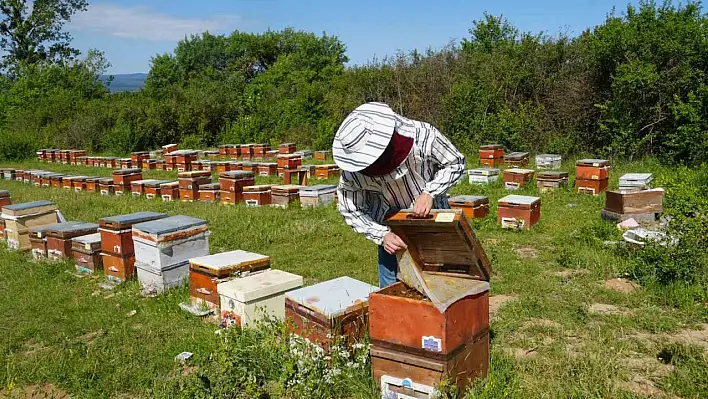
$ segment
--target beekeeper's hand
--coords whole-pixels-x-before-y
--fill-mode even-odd
[[[395,254],[408,248],[401,238],[392,232],[388,232],[384,237],[383,244],[385,251],[393,256]]]
[[[413,212],[414,216],[419,217],[426,217],[430,212],[432,208],[433,204],[433,197],[429,193],[425,193],[420,194],[416,200],[413,208]]]

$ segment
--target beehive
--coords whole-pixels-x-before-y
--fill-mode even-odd
[[[240,154],[239,152],[239,157],[246,160],[253,158],[253,154],[254,148],[253,144],[241,144],[239,148]]]
[[[540,220],[541,203],[541,199],[537,197],[514,195],[510,195],[500,199],[499,198],[497,211],[498,215],[498,222],[503,228],[520,229],[529,229]]]
[[[650,173],[628,173],[619,178],[619,191],[635,191],[649,189],[650,185],[653,180],[653,175]]]
[[[517,190],[523,187],[532,181],[534,177],[535,171],[528,169],[512,168],[514,169],[508,169],[504,171],[503,178],[505,188],[511,190]]]
[[[217,287],[219,283],[225,282],[237,277],[270,269],[270,257],[246,251],[237,250],[211,255],[193,258],[189,260],[190,265],[189,278],[190,293],[193,303],[204,304],[213,309],[218,309],[220,305],[220,300]]]
[[[318,160],[326,160],[331,158],[331,151],[325,150],[327,151],[316,151],[314,154],[314,158]]]
[[[278,167],[277,163],[261,163],[259,164],[258,165],[258,174],[261,176],[272,176],[277,175],[277,167]]]
[[[150,182],[151,180],[147,179],[149,180],[136,180],[131,182],[130,187],[130,191],[132,195],[137,197],[142,196],[145,192],[145,184],[146,182]]]
[[[236,193],[240,193],[243,191],[243,187],[247,186],[251,186],[255,184],[254,173],[245,171],[230,171],[219,174],[219,182],[221,191]]]
[[[178,150],[178,145],[176,144],[166,144],[168,145],[164,145],[161,147],[164,154],[168,154]]]
[[[211,183],[204,185],[200,186],[198,196],[199,201],[204,202],[218,202],[220,193],[220,187],[219,183]]]
[[[302,157],[297,154],[280,154],[277,158],[278,168],[289,169],[296,169],[302,165]]]
[[[86,185],[86,190],[87,192],[98,193],[100,192],[100,187],[99,183],[100,179],[99,177],[87,177],[85,181]]]
[[[303,284],[303,277],[278,270],[265,270],[263,272],[223,282],[217,284],[217,289],[220,299],[220,307],[223,318],[229,317],[237,322],[238,327],[248,326],[267,317],[283,321],[285,317],[285,294],[294,289],[300,288]]]
[[[29,233],[31,228],[54,224],[58,222],[57,207],[55,203],[48,201],[32,201],[34,202],[20,203],[2,207],[2,217],[5,222],[5,234],[7,241],[8,247],[13,250],[28,251],[31,247],[29,239]]]
[[[504,149],[499,145],[497,144],[481,145],[479,149],[480,159],[480,165],[486,166],[492,168],[493,168],[502,164],[504,157]]]
[[[160,185],[160,195],[163,201],[174,201],[179,199],[179,183],[175,181],[166,183]]]
[[[247,186],[243,188],[243,199],[246,205],[250,207],[254,207],[270,205],[272,202],[271,189],[271,185],[257,185],[255,186]]]
[[[123,256],[130,256],[134,255],[134,248],[132,234],[132,226],[136,224],[159,219],[166,218],[167,214],[155,212],[139,212],[135,213],[115,216],[103,218],[99,220],[99,231],[101,234],[101,248],[103,252]]]
[[[254,176],[258,171],[258,164],[253,162],[252,162],[245,161],[241,162],[241,168],[240,170],[247,172],[254,173]]]
[[[113,195],[115,192],[115,187],[113,183],[114,180],[111,178],[102,178],[98,180],[99,186],[99,190],[101,195]]]
[[[500,169],[494,168],[479,168],[475,169],[471,169],[467,171],[468,175],[469,183],[477,185],[484,185],[493,183],[497,181],[500,173]]]
[[[575,186],[578,192],[590,194],[594,195],[598,195],[607,190],[609,183],[609,173],[610,163],[608,160],[596,159],[583,159],[576,162],[576,177]]]
[[[315,165],[315,177],[318,179],[322,179],[337,178],[340,176],[341,172],[340,168],[335,164],[329,164],[325,165]]]
[[[144,181],[143,186],[144,187],[143,192],[147,199],[151,199],[162,198],[162,187],[166,184],[173,183],[173,181],[163,180],[150,179]]]
[[[283,208],[287,208],[290,204],[299,200],[299,190],[304,186],[296,185],[275,185],[271,187],[272,199],[272,205]]]
[[[193,258],[208,255],[209,251],[208,239],[209,233],[206,221],[183,215],[178,215],[140,223],[134,224],[132,228],[132,235],[135,252],[136,262],[158,271],[168,269],[173,266],[186,262]]]
[[[114,170],[112,173],[113,176],[114,192],[117,195],[121,195],[126,192],[130,190],[131,183],[138,180],[142,180],[142,173],[140,169],[135,168],[126,169]]]
[[[316,185],[314,186],[302,186],[299,190],[299,196],[302,207],[309,207],[327,205],[335,201],[337,186],[333,185]]]
[[[285,297],[285,310],[288,327],[293,333],[307,339],[327,349],[341,336],[345,336],[345,343],[361,342],[367,329],[369,308],[369,295],[379,289],[369,284],[345,276],[288,292]]]
[[[217,173],[221,173],[226,172],[232,170],[231,165],[232,167],[232,163],[229,161],[217,161],[212,164],[212,165]]]
[[[29,238],[32,258],[35,260],[47,259],[47,239],[46,230],[53,225],[49,225],[34,227],[30,229]]]
[[[452,209],[459,209],[470,219],[482,218],[486,217],[489,211],[489,199],[485,196],[479,196],[463,195],[449,198],[449,203]]]
[[[133,161],[129,158],[124,158],[119,160],[121,170],[122,169],[132,169],[133,167]]]
[[[618,222],[627,220],[631,218],[640,223],[644,222],[649,223],[656,221],[663,210],[663,198],[664,190],[660,188],[655,189],[623,191],[607,191],[605,206],[601,213],[602,217],[607,220]]]
[[[505,164],[517,167],[527,166],[529,162],[529,152],[513,152],[508,154],[504,155],[504,162]]]
[[[95,233],[77,237],[72,239],[72,256],[75,262],[75,268],[78,273],[90,274],[96,271],[102,270],[102,263],[100,254],[101,250],[101,233]]]
[[[11,201],[10,192],[6,190],[0,190],[0,212],[4,206],[11,205]]]
[[[537,186],[541,192],[545,192],[565,187],[568,185],[568,172],[560,171],[543,171],[537,173]]]
[[[46,231],[47,239],[47,257],[51,260],[62,260],[72,257],[72,239],[77,237],[96,233],[98,229],[98,224],[82,222],[64,222],[49,226]]]
[[[535,158],[536,168],[539,169],[551,169],[551,170],[560,168],[562,163],[562,158],[560,155],[552,154],[538,154]]]
[[[267,151],[270,151],[270,145],[266,144],[255,144],[253,147],[253,155],[255,159],[264,159]]]
[[[292,154],[296,152],[296,144],[294,143],[281,143],[278,148],[279,154]]]

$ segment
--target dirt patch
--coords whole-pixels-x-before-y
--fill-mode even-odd
[[[708,352],[708,324],[702,324],[698,330],[683,330],[677,333],[670,336],[669,338],[673,340],[678,341],[685,344],[697,346],[702,347],[707,354]]]
[[[537,327],[556,328],[561,328],[560,324],[554,321],[546,319],[534,318],[527,321],[523,324],[523,328],[526,329]]]
[[[522,247],[516,247],[513,249],[519,258],[524,259],[537,259],[539,256],[540,252],[536,249],[532,247],[524,246]]]
[[[622,364],[626,365],[631,371],[633,376],[656,378],[656,379],[668,376],[674,370],[674,366],[669,364],[665,364],[661,362],[656,358],[650,357],[631,357],[622,360]]]
[[[67,392],[51,384],[48,384],[43,386],[32,386],[20,388],[14,388],[11,390],[4,390],[0,391],[0,398],[15,399],[70,399],[71,397]]]
[[[22,353],[23,356],[30,356],[38,352],[49,348],[38,342],[28,341],[30,342],[25,342],[24,345],[26,349]]]
[[[539,354],[535,349],[515,348],[504,348],[504,351],[507,355],[512,356],[518,359],[523,358],[530,358],[535,357]]]
[[[637,376],[628,381],[621,384],[622,388],[636,395],[646,397],[665,398],[666,394],[658,388],[656,386],[652,380],[642,377]]]
[[[622,310],[616,306],[608,304],[595,303],[590,305],[588,310],[591,314],[604,315],[627,315],[631,313],[625,310]]]
[[[583,275],[588,273],[588,270],[584,269],[564,269],[564,270],[553,272],[552,275],[558,277],[565,278],[569,278]]]
[[[616,278],[618,279],[613,279],[605,281],[604,286],[605,288],[626,294],[632,293],[638,290],[640,287],[639,285],[629,280],[622,278]]]
[[[492,317],[497,314],[502,306],[509,301],[513,301],[518,299],[518,297],[511,295],[496,295],[490,297],[489,302],[489,312]]]
[[[106,331],[102,329],[95,331],[84,334],[78,337],[77,340],[86,343],[91,343],[94,339],[98,337],[106,334]]]

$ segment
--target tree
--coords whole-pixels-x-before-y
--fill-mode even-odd
[[[20,64],[34,64],[40,62],[59,62],[79,56],[79,51],[70,46],[72,36],[63,30],[64,25],[71,20],[71,16],[77,12],[86,10],[89,3],[85,0],[0,0],[0,10],[2,17],[0,24],[0,47],[4,52],[0,66],[7,71],[13,72]]]

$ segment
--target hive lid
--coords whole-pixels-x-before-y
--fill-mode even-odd
[[[211,274],[222,276],[231,272],[242,271],[251,271],[260,269],[270,264],[270,257],[256,253],[240,250],[226,252],[190,259],[190,264],[193,269],[205,271]]]
[[[278,155],[278,158],[283,159],[299,159],[303,157],[301,156],[303,155],[294,153],[292,154],[282,154]]]
[[[135,151],[137,152],[132,152],[131,155],[141,155],[150,154],[146,151]]]
[[[301,186],[299,190],[301,194],[302,193],[311,193],[313,194],[319,192],[335,191],[338,187],[335,185],[319,184],[321,185],[305,186]]]
[[[253,144],[241,144],[240,147],[243,148],[251,148],[255,145]]]
[[[93,233],[97,232],[98,224],[92,223],[74,221],[65,222],[51,225],[46,231],[48,235],[66,239]]]
[[[244,178],[253,177],[255,173],[248,171],[242,171],[238,170],[236,171],[231,171],[221,172],[219,176],[222,178],[240,179]]]
[[[559,160],[561,159],[561,155],[555,154],[539,154],[535,156],[538,159],[542,159]]]
[[[528,196],[516,195],[508,195],[498,200],[498,204],[525,205],[531,205],[541,200],[539,197]]]
[[[86,182],[97,182],[101,180],[101,178],[96,176],[86,177]]]
[[[500,171],[500,169],[496,168],[475,168],[477,169],[472,169],[468,170],[468,175],[477,175],[490,176],[499,175]]]
[[[568,177],[568,172],[562,171],[543,171],[541,172],[537,172],[537,178],[540,179],[555,179],[564,178]]]
[[[303,286],[303,277],[283,271],[270,269],[263,272],[240,278],[232,279],[226,282],[218,283],[217,290],[219,294],[236,300],[245,303],[257,300],[286,292]]]
[[[98,179],[99,184],[108,184],[112,185],[114,181],[113,180],[112,178],[102,178]]]
[[[130,174],[141,173],[142,171],[141,169],[137,168],[129,168],[127,169],[121,169],[115,170],[111,173],[114,175],[125,175]]]
[[[347,276],[339,278],[291,291],[286,294],[286,298],[320,314],[330,319],[333,319],[348,312],[357,310],[368,306],[369,295],[373,292],[378,291],[378,287],[359,281]]]
[[[502,149],[502,146],[498,144],[488,144],[486,145],[482,145],[479,147],[481,151],[482,150],[489,150]]]
[[[247,186],[243,187],[243,192],[257,192],[270,191],[272,186],[273,185],[255,185],[251,186]]]
[[[101,242],[101,234],[99,233],[91,233],[93,234],[89,234],[76,237],[72,239],[73,242],[85,245],[93,245]]]
[[[0,197],[8,197],[10,196],[10,192],[7,190],[0,190]]]
[[[209,184],[200,185],[199,187],[199,191],[206,191],[219,190],[220,188],[220,184],[218,183],[211,183]]]
[[[150,182],[154,180],[147,179],[145,180],[135,180],[130,183],[132,185],[144,185],[148,182]]]
[[[7,205],[2,208],[2,213],[6,215],[13,216],[22,216],[53,211],[54,211],[58,208],[54,202],[43,200],[30,202]]]
[[[435,306],[442,312],[451,304],[469,294],[471,287],[479,287],[478,281],[489,281],[491,274],[491,266],[482,247],[461,210],[433,210],[427,218],[416,218],[409,209],[392,215],[385,223],[406,243],[408,250],[399,255],[399,269],[398,278],[428,297]]]
[[[512,152],[510,153],[505,155],[505,157],[510,158],[521,158],[528,157],[530,153],[526,152]]]
[[[513,169],[507,169],[503,172],[505,173],[518,174],[526,175],[535,173],[535,170],[527,169],[515,168],[511,168]]]
[[[458,196],[452,197],[448,200],[450,204],[458,204],[462,205],[465,204],[469,204],[476,205],[489,202],[489,197],[485,196],[462,195]]]
[[[245,161],[243,162],[241,162],[241,166],[244,167],[253,167],[258,165],[257,163]]]
[[[271,162],[265,162],[263,163],[259,163],[258,166],[263,167],[277,167],[277,163]]]
[[[209,171],[184,171],[186,172],[182,172],[178,173],[178,178],[190,178],[207,177],[211,177],[211,172]]]
[[[298,185],[272,185],[271,190],[275,193],[299,193],[299,190],[304,186]]]
[[[287,147],[294,146],[297,144],[290,142],[288,143],[282,143],[278,146],[281,147]]]
[[[609,160],[601,159],[583,159],[576,161],[576,165],[579,166],[590,166],[594,167],[607,166],[610,164]]]
[[[163,187],[177,187],[179,186],[179,182],[175,181],[168,181],[166,182],[161,184],[160,186]]]
[[[192,150],[179,150],[169,153],[170,156],[187,155],[196,155],[197,153],[196,151]]]
[[[318,169],[339,169],[338,165],[334,164],[323,164],[321,165],[315,165],[315,168]]]
[[[148,180],[144,180],[143,184],[147,187],[158,187],[164,184],[171,183],[175,181],[169,180],[162,180],[150,179]],[[175,182],[175,183],[179,184],[176,182]]]
[[[133,230],[152,235],[164,235],[197,227],[206,225],[207,224],[204,220],[183,215],[174,216],[136,224],[133,225]]]
[[[131,227],[134,224],[150,221],[167,217],[168,215],[164,213],[152,212],[140,212],[103,218],[99,220],[100,227],[107,227],[117,229],[123,229]]]
[[[649,182],[654,179],[653,178],[653,174],[649,173],[629,173],[620,177],[620,183],[625,181],[630,182]]]

